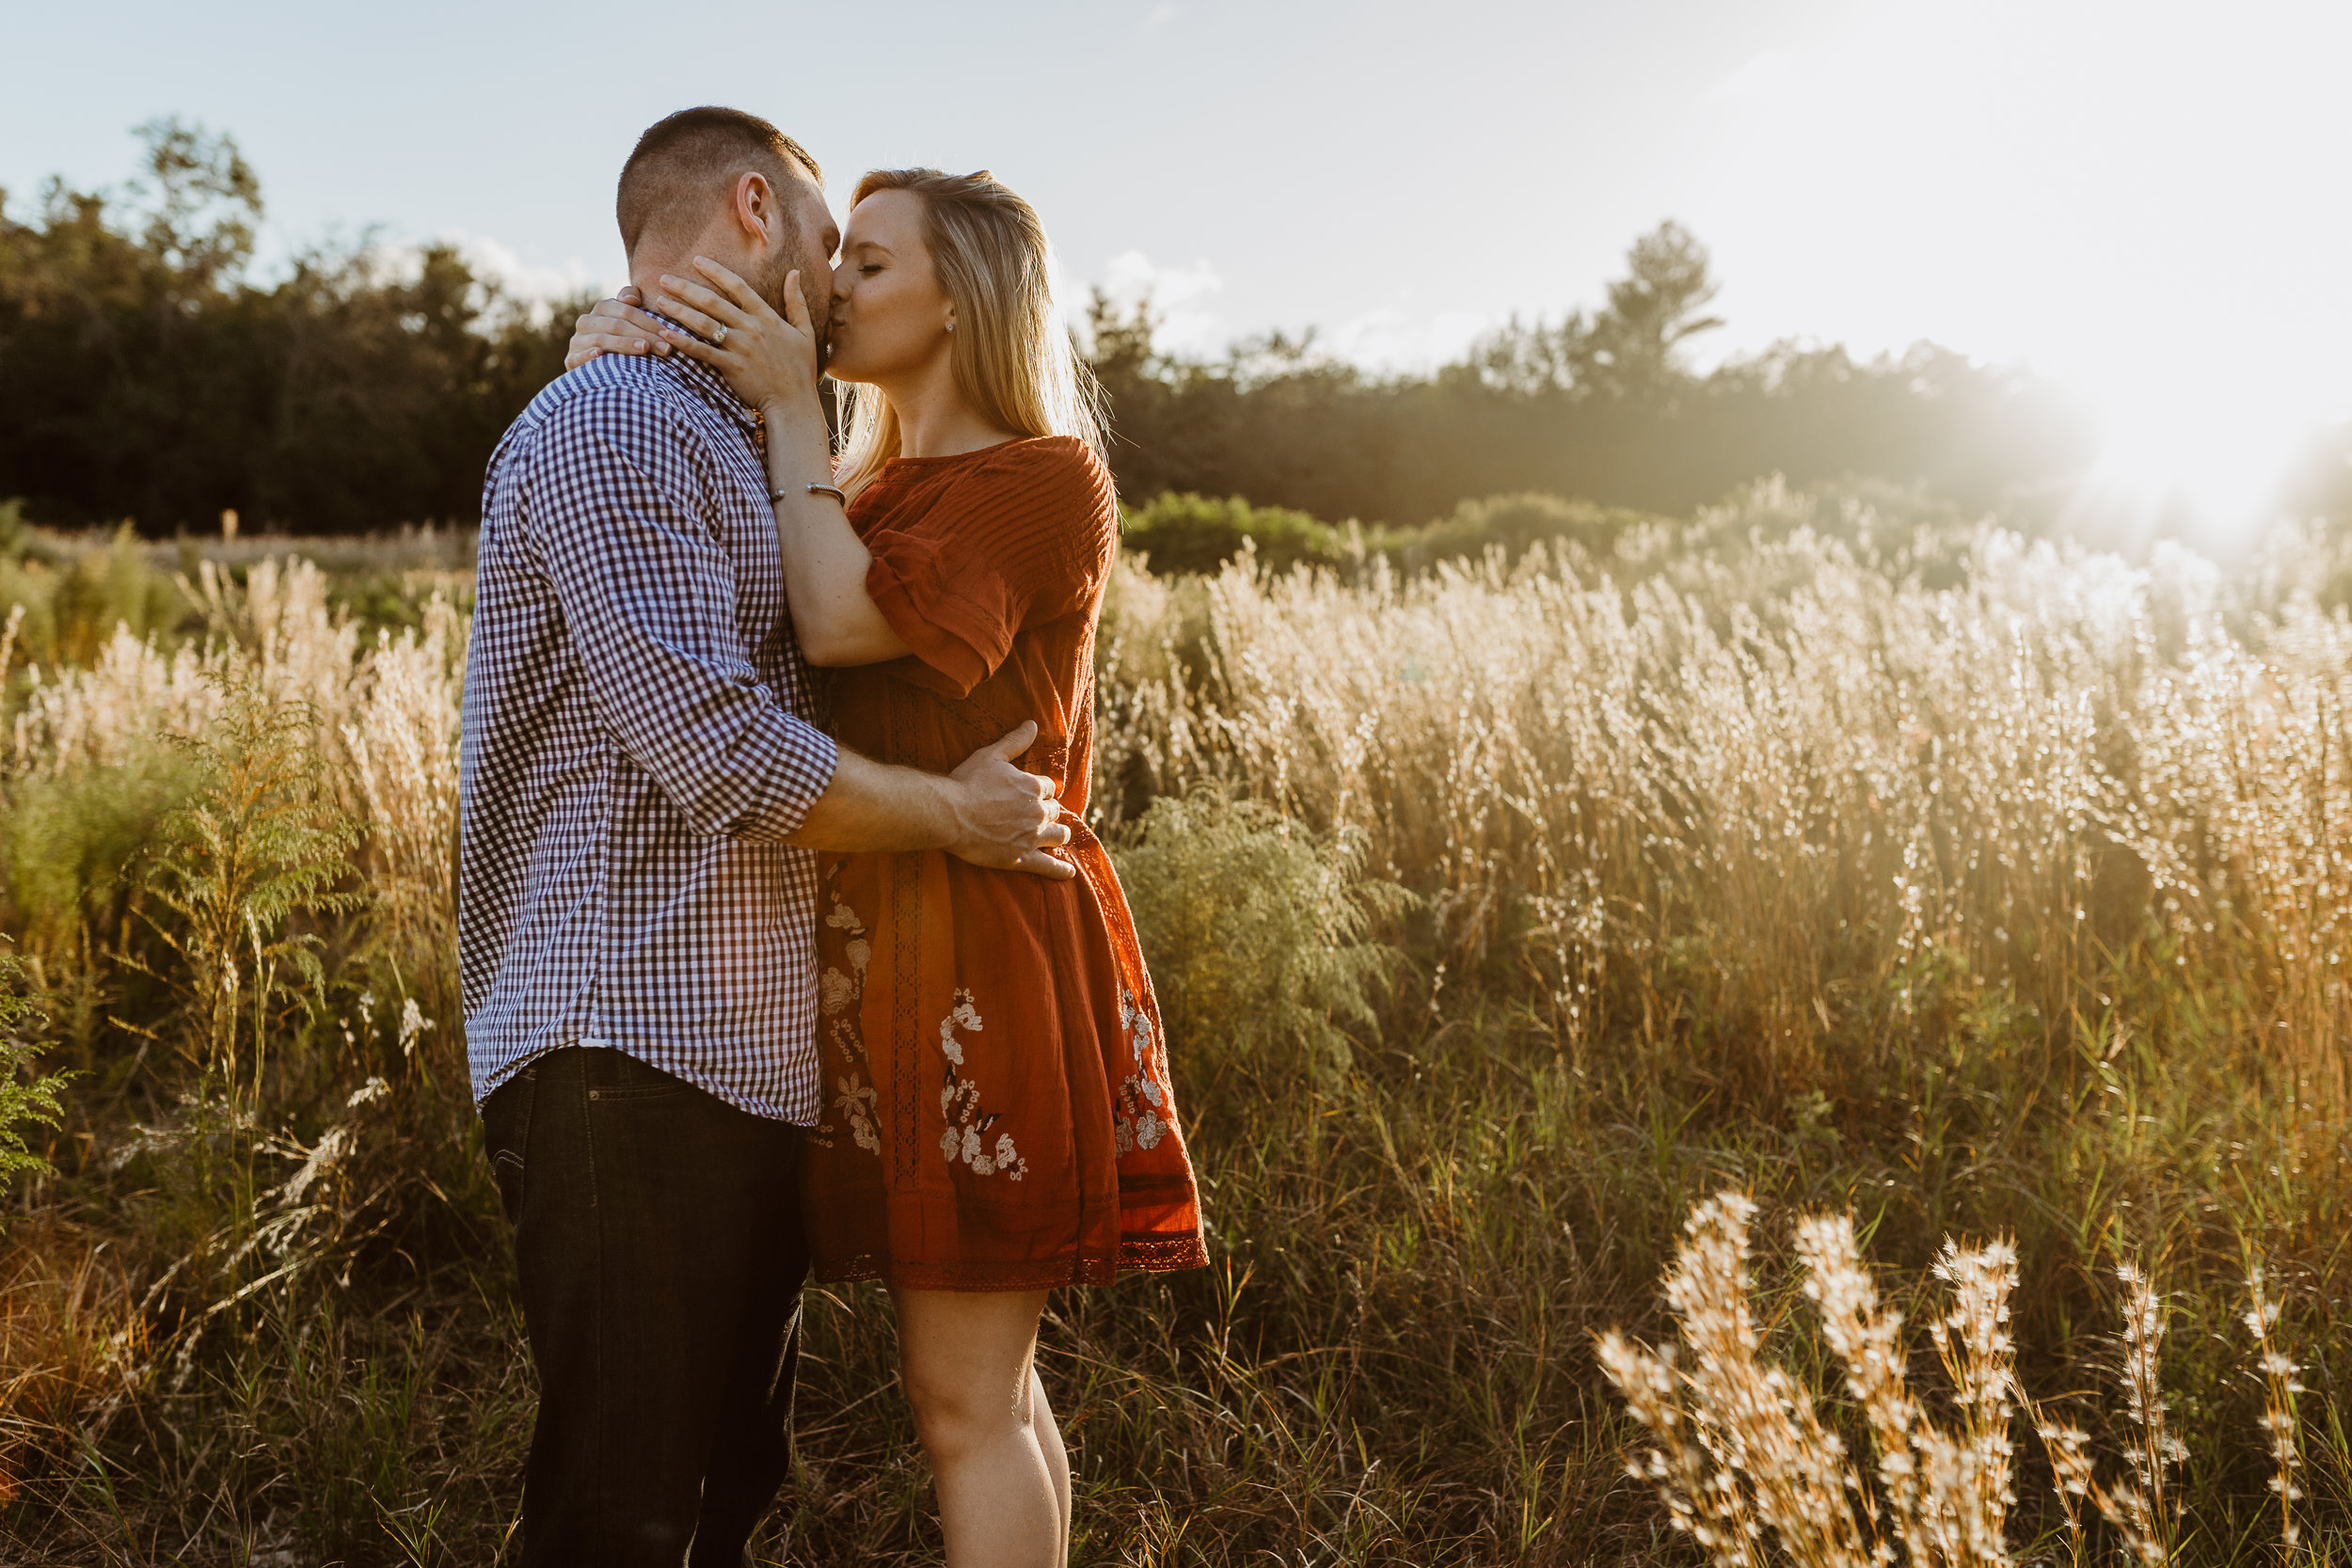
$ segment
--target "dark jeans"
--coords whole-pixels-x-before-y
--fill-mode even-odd
[[[800,1290],[808,1267],[797,1194],[797,1129],[748,1114],[612,1049],[569,1047],[544,1055],[493,1093],[483,1107],[488,1154],[515,1236],[522,1307],[542,1392],[523,1484],[521,1562],[529,1566],[739,1565],[748,1541],[788,1474]]]

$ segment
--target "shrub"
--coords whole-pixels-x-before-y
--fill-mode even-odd
[[[1370,991],[1388,980],[1400,955],[1368,938],[1377,916],[1401,911],[1406,896],[1393,885],[1361,876],[1361,835],[1344,832],[1323,836],[1263,805],[1206,785],[1186,797],[1155,800],[1118,858],[1172,1044],[1212,1081],[1233,1069],[1278,1081],[1300,1071],[1327,1079],[1345,1070],[1352,1053],[1340,1021],[1373,1023]]]
[[[1395,534],[1384,542],[1408,569],[1446,560],[1479,557],[1491,548],[1502,548],[1507,558],[1518,559],[1538,542],[1555,546],[1569,542],[1590,552],[1605,555],[1624,533],[1642,523],[1659,521],[1645,514],[1539,492],[1526,492],[1462,500],[1452,515],[1417,531]]]
[[[169,820],[170,840],[151,881],[156,897],[177,919],[157,928],[185,970],[173,980],[185,998],[188,1051],[206,1070],[220,1069],[233,1092],[245,1046],[258,1101],[266,1042],[283,1027],[283,1009],[298,1002],[315,1011],[326,984],[315,933],[288,927],[292,916],[349,912],[363,901],[342,886],[353,869],[346,858],[358,835],[326,798],[308,744],[316,719],[301,703],[274,705],[252,684],[230,690],[216,733],[185,741],[201,781],[196,793]]]
[[[1246,544],[1253,549],[1259,565],[1279,572],[1302,562],[1336,563],[1343,556],[1342,537],[1338,530],[1305,513],[1279,507],[1254,507],[1239,496],[1222,500],[1198,495],[1168,493],[1127,515],[1124,543],[1127,548],[1148,554],[1152,569],[1162,573],[1212,573],[1241,553]]]
[[[4,1195],[20,1176],[50,1176],[50,1159],[36,1151],[25,1134],[36,1126],[56,1126],[65,1113],[56,1097],[66,1085],[66,1074],[38,1074],[34,1069],[48,1016],[31,995],[24,963],[9,952],[0,952],[0,1195]],[[0,1464],[0,1484],[8,1478],[8,1469]]]
[[[18,626],[10,655],[15,662],[83,664],[93,662],[119,626],[139,639],[176,631],[189,617],[189,607],[169,578],[157,572],[127,524],[103,546],[24,530],[11,503],[0,509],[0,621],[14,616]]]
[[[17,1177],[45,1175],[51,1168],[46,1157],[34,1151],[25,1135],[28,1127],[57,1127],[61,1115],[58,1094],[65,1081],[62,1075],[38,1076],[34,1070],[45,1013],[29,995],[24,965],[13,955],[0,951],[0,1192]]]

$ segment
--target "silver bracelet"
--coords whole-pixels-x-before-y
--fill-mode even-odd
[[[827,483],[810,483],[803,487],[806,494],[829,496],[846,508],[847,499],[845,492],[839,487]],[[771,502],[780,501],[792,492],[787,487],[771,492]]]

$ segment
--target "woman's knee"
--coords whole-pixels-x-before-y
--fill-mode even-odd
[[[905,1367],[900,1375],[921,1441],[935,1460],[975,1450],[1009,1437],[1027,1434],[1032,1416],[1025,1371],[1016,1386],[1007,1386],[1003,1378]]]

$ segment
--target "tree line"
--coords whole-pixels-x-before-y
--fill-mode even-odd
[[[82,191],[52,179],[24,220],[0,211],[0,498],[20,497],[30,518],[71,527],[132,519],[148,534],[210,529],[231,508],[252,528],[326,534],[475,519],[487,455],[512,417],[557,372],[579,301],[534,308],[439,244],[395,264],[368,245],[306,250],[275,281],[255,276],[253,241],[263,209],[259,181],[230,140],[168,119],[146,125],[143,178],[122,191]],[[1148,302],[1123,311],[1095,296],[1089,351],[1112,409],[1114,471],[1129,499],[1189,492],[1375,524],[1416,527],[1479,497],[1539,491],[1641,512],[1682,514],[1767,472],[1801,484],[1844,478],[1880,479],[2027,521],[2055,505],[2092,455],[2090,419],[2051,383],[1931,345],[1866,361],[1838,347],[1787,343],[1697,372],[1689,347],[1723,324],[1708,309],[1720,286],[1697,240],[1671,222],[1637,241],[1601,306],[1556,323],[1515,321],[1433,373],[1378,375],[1322,352],[1312,335],[1269,334],[1209,361],[1159,352]]]
[[[1278,334],[1238,346],[1217,364],[1176,360],[1154,352],[1148,305],[1120,312],[1097,294],[1092,317],[1096,369],[1110,396],[1119,448],[1115,465],[1126,494],[1233,494],[1325,516],[1408,525],[1446,515],[1467,497],[1540,491],[1652,513],[1684,514],[1760,475],[1778,472],[1796,484],[1864,477],[1920,487],[1965,507],[2046,512],[2093,455],[2090,420],[2055,384],[2022,372],[1987,367],[1929,343],[1866,362],[1838,348],[1786,342],[1700,375],[1687,365],[1688,344],[1724,324],[1707,309],[1720,289],[1702,245],[1672,221],[1636,241],[1603,306],[1555,324],[1510,322],[1455,362],[1426,375],[1379,376],[1317,352],[1312,339]]]
[[[138,129],[148,150],[143,178],[122,192],[79,191],[53,178],[28,222],[0,213],[0,498],[21,497],[34,521],[70,526],[134,520],[148,534],[213,529],[230,508],[253,525],[312,533],[359,532],[414,522],[476,519],[485,459],[512,417],[557,372],[578,308],[533,311],[444,245],[427,245],[405,266],[366,245],[309,249],[274,283],[253,277],[254,240],[264,209],[259,181],[231,141],[169,119]]]

